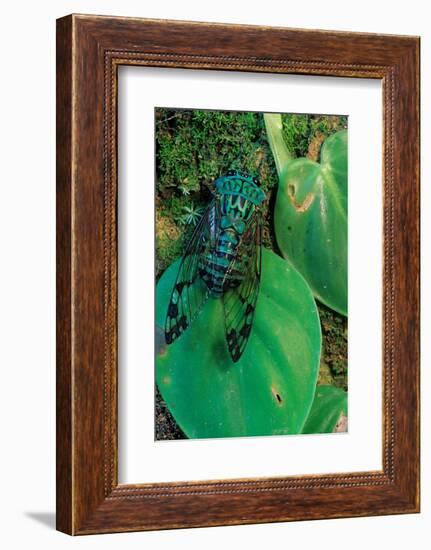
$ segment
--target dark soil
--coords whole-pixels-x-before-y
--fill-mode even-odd
[[[155,440],[170,440],[187,439],[185,435],[176,423],[173,417],[167,407],[157,388],[156,388],[155,411]]]

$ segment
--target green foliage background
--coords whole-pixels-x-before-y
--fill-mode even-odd
[[[265,204],[264,219],[263,245],[279,253],[274,236],[272,215],[278,178],[272,154],[267,139],[262,113],[191,110],[180,110],[157,108],[156,113],[156,272],[157,279],[171,263],[181,255],[185,243],[189,238],[202,209],[211,199],[213,181],[229,169],[240,169],[257,176],[268,198]],[[320,148],[324,140],[333,133],[347,127],[347,117],[300,114],[283,114],[283,136],[290,151],[296,156],[303,156],[319,161]],[[347,319],[318,303],[322,330],[323,344],[319,383],[347,389]],[[158,393],[156,399],[156,439],[169,439],[183,437]]]

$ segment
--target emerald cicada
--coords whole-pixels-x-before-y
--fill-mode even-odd
[[[260,206],[266,197],[259,185],[257,179],[246,173],[231,169],[227,174],[218,178],[214,184],[215,190],[214,197],[205,211],[185,249],[178,271],[168,307],[165,326],[165,339],[167,344],[173,343],[190,325],[208,298],[222,299],[224,308],[226,343],[233,362],[237,362],[244,352],[252,327],[258,294],[261,274],[261,215]]]

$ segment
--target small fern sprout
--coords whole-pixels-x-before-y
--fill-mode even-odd
[[[180,218],[180,222],[184,225],[189,225],[196,226],[198,222],[202,216],[205,209],[203,206],[195,206],[192,200],[190,204],[183,207],[184,214]]]

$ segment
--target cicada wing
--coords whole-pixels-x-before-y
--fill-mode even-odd
[[[199,276],[199,259],[214,239],[214,226],[210,226],[209,221],[215,203],[211,203],[197,225],[188,243],[181,261],[174,286],[171,295],[168,307],[165,325],[165,338],[167,344],[171,344],[185,331],[201,309],[208,297],[208,289]]]
[[[255,214],[250,220],[241,241],[237,255],[230,268],[230,271],[244,274],[240,284],[223,295],[226,337],[228,348],[233,362],[237,362],[245,350],[252,328],[260,285],[261,271],[261,225],[260,216]]]

